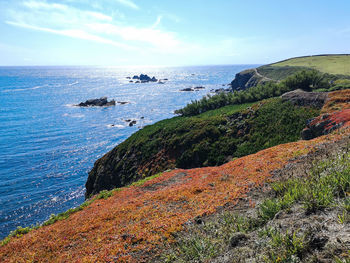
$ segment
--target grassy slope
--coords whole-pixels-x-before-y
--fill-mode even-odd
[[[121,189],[106,195],[107,199],[99,199],[83,209],[51,225],[34,230],[23,236],[15,237],[7,244],[0,248],[0,257],[3,262],[60,262],[67,261],[96,262],[100,261],[107,262],[111,261],[126,262],[150,262],[150,258],[163,251],[165,245],[174,240],[177,232],[183,229],[186,223],[198,216],[215,213],[218,208],[228,204],[234,205],[253,188],[265,184],[274,170],[284,167],[290,159],[310,152],[314,152],[317,145],[327,142],[334,142],[349,136],[349,129],[343,132],[320,137],[310,141],[302,141],[276,146],[252,155],[240,158],[218,167],[211,167],[186,170],[176,170],[165,173],[143,184]],[[335,92],[324,109],[330,109],[338,104],[339,92]],[[348,103],[343,107],[350,107]],[[346,119],[350,122],[350,116]]]
[[[247,204],[241,204],[245,209],[234,208],[209,217],[201,218],[201,223],[190,226],[184,234],[180,236],[166,257],[167,262],[205,262],[215,258],[214,262],[218,263],[235,262],[332,262],[338,258],[337,262],[350,262],[350,248],[347,244],[349,236],[346,232],[350,230],[350,199],[346,194],[350,189],[350,166],[349,139],[336,145],[333,149],[320,147],[318,154],[301,159],[290,168],[285,168],[274,177],[276,181],[264,189],[259,197],[255,194],[253,201],[259,205],[250,208]],[[295,172],[299,171],[298,175],[288,179],[286,174]],[[315,162],[315,158],[326,157],[331,159]],[[341,258],[348,259],[348,261],[341,261]],[[305,169],[306,174],[299,172]],[[321,222],[327,222],[327,227]]]
[[[344,75],[350,75],[350,55],[328,55],[324,56],[313,56],[294,58],[272,64],[269,66],[278,67],[283,67],[287,66],[292,67],[303,67],[315,69],[320,71],[324,73]]]

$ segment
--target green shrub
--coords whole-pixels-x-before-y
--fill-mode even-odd
[[[193,101],[183,108],[175,111],[175,113],[184,116],[193,116],[228,105],[256,102],[265,99],[282,95],[283,93],[297,89],[302,89],[306,91],[319,90],[327,91],[331,88],[330,83],[331,79],[336,77],[328,74],[324,74],[316,70],[298,68],[297,73],[294,69],[287,72],[296,72],[283,79],[280,83],[272,82],[266,82],[268,83],[258,85],[242,91],[236,91],[232,93],[222,93],[214,95],[209,95],[202,98],[202,99]]]
[[[268,249],[266,261],[275,263],[280,262],[300,262],[300,259],[302,259],[304,253],[306,252],[308,245],[306,241],[306,237],[303,235],[300,236],[295,230],[291,234],[287,231],[283,234],[276,230],[269,232],[270,239],[270,248]]]
[[[283,80],[281,84],[287,87],[288,90],[299,89],[301,89],[305,91],[310,91],[318,89],[328,89],[330,86],[329,82],[325,77],[325,75],[316,70],[303,70],[292,75]]]

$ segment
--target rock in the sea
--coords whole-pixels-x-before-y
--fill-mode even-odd
[[[136,120],[131,120],[133,121],[129,122],[129,126],[132,127],[133,126],[137,123]]]
[[[135,75],[132,79],[139,80],[134,83],[143,83],[152,82],[156,82],[159,80],[153,76],[152,78],[150,77],[146,74],[140,74],[140,76]]]
[[[117,101],[117,103],[122,105],[127,104],[130,102],[122,101]]]
[[[115,105],[115,101],[114,99],[110,101],[107,100],[107,97],[102,97],[99,99],[90,99],[84,102],[79,103],[77,106],[83,107],[92,106],[113,106]]]
[[[152,78],[150,77],[146,74],[142,74],[139,76],[139,80],[143,83],[150,82],[157,82],[158,80],[153,76]]]
[[[203,89],[205,89],[205,87],[201,86],[197,86],[193,88],[196,90]]]
[[[131,77],[126,77],[126,79],[131,79]]]
[[[194,91],[194,89],[192,88],[185,88],[183,89],[179,90],[181,91]]]

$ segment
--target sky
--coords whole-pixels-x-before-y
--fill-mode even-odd
[[[276,0],[112,0],[0,0],[0,66],[51,65],[159,66],[214,65],[237,64],[265,64],[296,56],[321,54],[350,53],[350,0],[296,0],[290,1]]]

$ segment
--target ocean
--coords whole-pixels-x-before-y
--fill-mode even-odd
[[[19,226],[29,226],[41,223],[49,218],[51,214],[56,214],[79,205],[84,201],[85,184],[88,173],[97,159],[142,127],[173,116],[173,112],[190,102],[207,94],[213,89],[226,88],[221,85],[230,83],[236,73],[257,65],[234,65],[230,66],[207,66],[166,68],[108,67],[0,67],[0,240]],[[73,106],[88,99],[104,97],[130,103],[109,107],[79,107]],[[141,73],[161,79],[168,79],[165,84],[151,83],[138,84],[130,83],[126,77],[132,77]],[[179,91],[180,89],[203,85],[206,89],[190,92]],[[127,119],[137,120],[136,125],[129,127]]]

